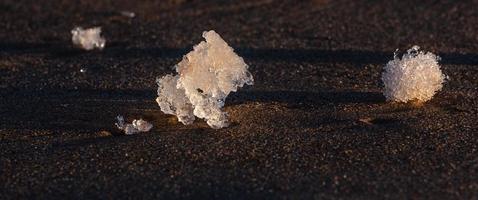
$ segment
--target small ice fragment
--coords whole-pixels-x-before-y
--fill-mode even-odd
[[[101,27],[97,27],[86,29],[84,29],[80,27],[76,27],[71,31],[72,35],[72,41],[74,45],[80,48],[87,50],[91,50],[95,48],[102,49],[104,48],[105,44],[106,41],[104,37],[101,37]]]
[[[156,100],[162,111],[167,114],[172,114],[177,116],[179,122],[181,122],[186,125],[193,123],[195,119],[193,112],[193,108],[189,100],[185,95],[184,89],[180,88],[177,88],[177,81],[179,77],[178,75],[174,76],[170,75],[165,76],[157,79],[157,83],[159,87],[158,90],[158,96]]]
[[[238,56],[230,46],[214,31],[207,31],[202,34],[206,41],[203,41],[196,45],[193,50],[184,56],[182,61],[176,65],[176,70],[179,74],[175,76],[167,75],[157,80],[159,87],[157,101],[162,111],[168,114],[174,114],[178,116],[178,120],[186,124],[192,123],[194,116],[205,119],[209,126],[216,129],[222,128],[228,126],[227,114],[222,109],[226,98],[230,92],[234,92],[245,84],[249,85],[253,85],[253,78],[248,70],[248,66],[244,61],[242,57]],[[174,99],[180,99],[178,102]]]
[[[127,11],[122,11],[119,13],[123,16],[131,18],[133,18],[137,15],[133,12]]]
[[[403,55],[401,59],[395,54],[394,59],[388,62],[384,68],[384,71],[382,75],[382,80],[384,84],[384,89],[383,93],[387,100],[399,102],[407,102],[415,100],[419,102],[425,102],[431,99],[437,91],[441,90],[443,86],[442,85],[446,77],[442,72],[438,63],[441,58],[432,53],[420,51],[420,47],[414,46]]]
[[[142,119],[136,120],[137,119],[133,120],[132,124],[134,128],[138,130],[140,132],[146,132],[150,131],[153,126],[152,124]]]
[[[117,128],[124,131],[126,135],[130,135],[135,134],[141,132],[146,132],[150,131],[153,126],[152,124],[146,121],[141,119],[137,120],[133,120],[132,124],[126,123],[125,124],[124,117],[120,115],[116,117],[118,122],[114,124],[118,127]]]

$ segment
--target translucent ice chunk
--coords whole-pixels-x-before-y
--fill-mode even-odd
[[[86,29],[84,29],[80,27],[76,27],[71,31],[72,35],[72,41],[74,45],[80,48],[87,50],[91,50],[95,48],[102,49],[104,48],[106,42],[105,38],[101,37],[101,27],[97,27]]]
[[[184,56],[182,61],[176,65],[176,70],[179,74],[174,82],[171,75],[166,81],[164,77],[157,82],[160,86],[158,90],[159,96],[157,100],[163,112],[173,114],[179,110],[177,105],[191,104],[192,112],[195,116],[205,119],[209,126],[216,129],[228,126],[227,115],[222,109],[225,100],[230,92],[234,92],[245,84],[253,85],[253,78],[248,70],[248,66],[220,36],[215,31],[208,31],[203,33],[205,40],[196,45],[193,50]],[[186,97],[187,102],[173,103],[163,96],[170,97]],[[174,83],[176,81],[176,90],[166,88],[174,88]],[[175,92],[177,94],[169,94],[169,91]],[[172,84],[168,86],[162,86],[166,84]],[[164,83],[159,82],[162,80]]]
[[[401,59],[395,54],[394,59],[388,62],[384,68],[384,71],[382,75],[382,80],[384,84],[384,90],[383,92],[388,101],[407,102],[414,100],[421,102],[426,102],[432,98],[436,92],[442,90],[442,85],[445,80],[445,76],[440,69],[438,62],[441,59],[433,53],[420,51],[418,46],[414,46],[403,55]]]
[[[146,132],[150,131],[153,126],[152,124],[146,121],[141,119],[137,120],[133,120],[132,124],[126,123],[125,122],[123,116],[119,115],[121,116],[117,116],[117,118],[118,122],[115,124],[118,128],[119,129],[124,131],[126,135],[130,135],[135,134],[141,132]]]
[[[186,125],[193,123],[195,119],[193,112],[193,108],[189,100],[185,95],[184,89],[181,88],[177,88],[177,81],[179,77],[178,75],[174,76],[170,75],[165,76],[157,79],[157,83],[159,87],[158,90],[158,96],[156,100],[162,111],[167,114],[171,114],[176,115],[179,121]]]
[[[142,119],[136,120],[137,119],[133,120],[132,124],[134,128],[140,132],[148,132],[153,126],[152,124]]]

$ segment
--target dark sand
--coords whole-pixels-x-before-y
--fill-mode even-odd
[[[292,1],[255,0],[245,1],[195,1],[179,0],[139,2],[86,0],[79,2],[60,0],[37,1],[1,0],[0,8],[0,199],[32,198],[47,199],[134,199],[138,198],[265,199],[469,199],[478,197],[477,111],[478,59],[478,3],[470,1],[342,1],[338,0]],[[162,113],[154,101],[156,94],[155,78],[173,72],[172,66],[201,39],[202,31],[214,29],[247,61],[256,83],[228,97],[225,110],[230,114],[231,127],[218,130],[211,129],[201,120],[187,127],[177,123],[174,117]],[[383,65],[391,59],[396,47],[404,51],[415,44],[441,55],[444,72],[452,78],[433,100],[420,107],[409,105],[386,103],[381,93],[380,77]],[[76,25],[87,27],[98,25],[103,27],[107,45],[103,51],[83,52],[72,47],[70,31]],[[122,136],[114,127],[115,117],[120,113],[130,120],[141,117],[153,122],[155,126],[152,132],[131,136]],[[136,12],[137,18],[130,19],[119,14],[123,10]]]

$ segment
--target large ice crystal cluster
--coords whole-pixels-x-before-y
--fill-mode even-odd
[[[97,27],[86,29],[84,29],[80,27],[76,27],[71,31],[72,35],[72,41],[74,45],[85,50],[92,50],[96,48],[100,49],[100,50],[104,48],[106,41],[101,35],[101,27]]]
[[[384,68],[384,71],[382,75],[382,80],[384,84],[384,90],[383,92],[387,100],[399,102],[407,102],[412,101],[425,102],[431,99],[437,91],[442,90],[442,85],[445,80],[445,76],[440,69],[438,62],[441,59],[433,53],[420,51],[418,46],[414,46],[403,55],[401,59],[396,55],[394,56],[394,60],[389,61]]]
[[[189,124],[193,122],[195,118],[194,116],[205,119],[209,126],[216,129],[222,128],[228,126],[227,115],[222,109],[226,98],[230,92],[234,92],[245,84],[253,85],[253,78],[248,70],[248,66],[241,57],[237,55],[231,47],[214,31],[209,31],[202,33],[205,40],[196,45],[193,50],[184,56],[182,61],[175,66],[178,76],[167,75],[157,80],[159,87],[157,101],[163,112],[176,115],[183,124]]]

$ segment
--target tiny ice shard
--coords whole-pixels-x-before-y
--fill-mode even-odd
[[[126,123],[125,124],[124,117],[120,115],[116,117],[118,122],[114,124],[119,128],[117,129],[119,129],[124,131],[126,135],[130,135],[135,134],[141,132],[146,132],[150,131],[153,126],[152,124],[146,121],[141,119],[137,120],[133,120],[132,124]]]
[[[387,100],[399,102],[407,102],[412,101],[425,102],[431,99],[437,91],[441,90],[443,86],[442,85],[445,80],[445,76],[440,69],[438,62],[441,58],[432,53],[420,51],[418,46],[414,46],[405,53],[401,59],[395,54],[394,56],[394,60],[389,61],[384,68],[384,71],[382,75],[382,80],[384,84],[384,89],[383,93]]]
[[[132,124],[134,128],[140,132],[148,132],[153,126],[152,124],[142,119],[136,120],[137,119],[133,120]]]
[[[119,13],[123,16],[130,18],[133,18],[137,15],[133,12],[127,11],[122,11]]]
[[[222,109],[226,98],[230,92],[234,92],[245,84],[253,85],[253,78],[248,70],[248,66],[241,57],[237,55],[231,47],[214,31],[208,31],[203,33],[205,40],[196,45],[193,50],[184,56],[182,61],[176,65],[176,70],[179,74],[175,76],[167,75],[157,80],[159,87],[157,101],[163,112],[170,114],[174,114],[178,116],[178,120],[186,124],[192,123],[194,116],[205,119],[209,126],[216,129],[222,128],[228,126],[227,115]],[[177,102],[175,99],[181,99]]]
[[[97,27],[86,29],[84,29],[80,27],[76,27],[71,31],[72,35],[72,41],[74,45],[80,48],[87,50],[93,50],[94,48],[103,49],[106,41],[104,37],[101,36],[101,27]]]

